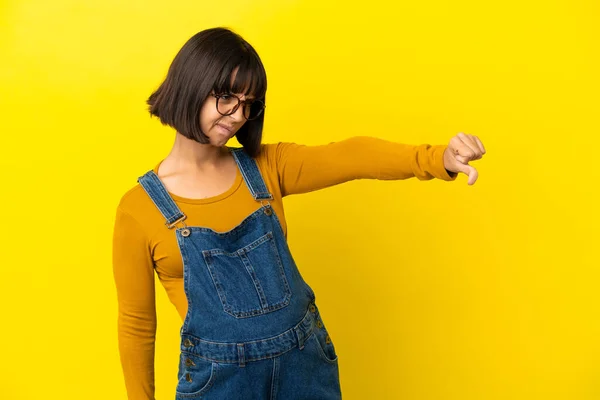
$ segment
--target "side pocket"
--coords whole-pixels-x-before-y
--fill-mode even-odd
[[[338,361],[338,357],[334,346],[332,341],[325,329],[315,328],[312,335],[312,340],[315,340],[319,352],[322,359],[327,362],[331,364],[336,364]]]
[[[176,389],[176,399],[195,399],[207,393],[213,385],[217,377],[219,365],[217,363],[206,360],[198,356],[188,353],[181,352],[178,375],[178,383]]]

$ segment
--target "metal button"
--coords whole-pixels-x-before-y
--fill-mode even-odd
[[[265,214],[269,216],[272,214],[272,209],[270,207],[266,207],[264,211]]]
[[[186,348],[189,347],[193,346],[192,342],[188,339],[187,338],[183,341],[185,342],[183,343]]]
[[[186,228],[182,230],[181,233],[183,237],[188,237],[190,234],[190,230]]]
[[[316,308],[314,304],[310,304],[309,308],[311,312],[315,313],[316,312]]]
[[[189,366],[193,366],[197,365],[189,358],[186,358],[185,363],[186,366],[191,367]]]
[[[319,320],[317,321],[317,325],[319,328],[323,328],[323,325],[321,321]]]
[[[188,373],[190,372],[186,373],[186,379],[188,382],[192,382],[192,379],[190,373]]]
[[[331,343],[331,339],[329,335],[327,335],[326,338],[326,343],[329,344]]]

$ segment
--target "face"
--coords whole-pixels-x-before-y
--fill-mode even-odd
[[[209,139],[211,144],[215,146],[222,146],[226,144],[228,140],[232,138],[242,126],[246,123],[246,119],[243,114],[244,104],[240,105],[236,111],[232,114],[224,116],[217,111],[217,98],[211,95],[209,95],[202,105],[200,113],[200,125],[202,130]],[[242,93],[235,94],[241,101],[252,100],[252,96],[246,96]],[[220,100],[221,104],[224,103],[224,100]]]

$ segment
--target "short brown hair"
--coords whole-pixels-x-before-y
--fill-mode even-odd
[[[226,28],[218,27],[200,31],[188,40],[178,52],[171,64],[164,82],[150,96],[146,101],[151,116],[157,116],[163,125],[171,126],[186,137],[201,143],[209,143],[209,139],[201,130],[199,116],[202,105],[213,89],[216,93],[238,93],[251,94],[257,99],[266,104],[266,92],[267,86],[266,71],[255,49],[238,34]],[[246,121],[236,134],[238,140],[248,154],[255,158],[260,151],[265,111],[256,119]],[[231,79],[233,71],[239,67],[233,83]]]

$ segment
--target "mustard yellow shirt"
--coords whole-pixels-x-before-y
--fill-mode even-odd
[[[139,183],[123,194],[117,207],[113,238],[113,270],[118,298],[118,338],[120,358],[129,400],[154,400],[154,370],[155,336],[157,324],[155,301],[154,272],[183,321],[187,310],[187,301],[183,287],[183,266],[174,230],[166,228],[164,218]],[[261,153],[256,158],[260,172],[273,198],[271,204],[279,219],[286,237],[287,229],[282,200],[284,196],[309,192],[356,179],[398,180],[416,177],[420,180],[440,179],[453,182],[458,174],[449,174],[443,163],[443,155],[446,145],[409,145],[366,136],[358,136],[323,145],[310,146],[287,142],[261,144]],[[238,169],[234,184],[225,192],[213,197],[201,199],[190,199],[170,194],[187,219],[187,225],[208,227],[218,231],[229,231],[260,206],[252,197]],[[158,171],[159,161],[153,170]]]

